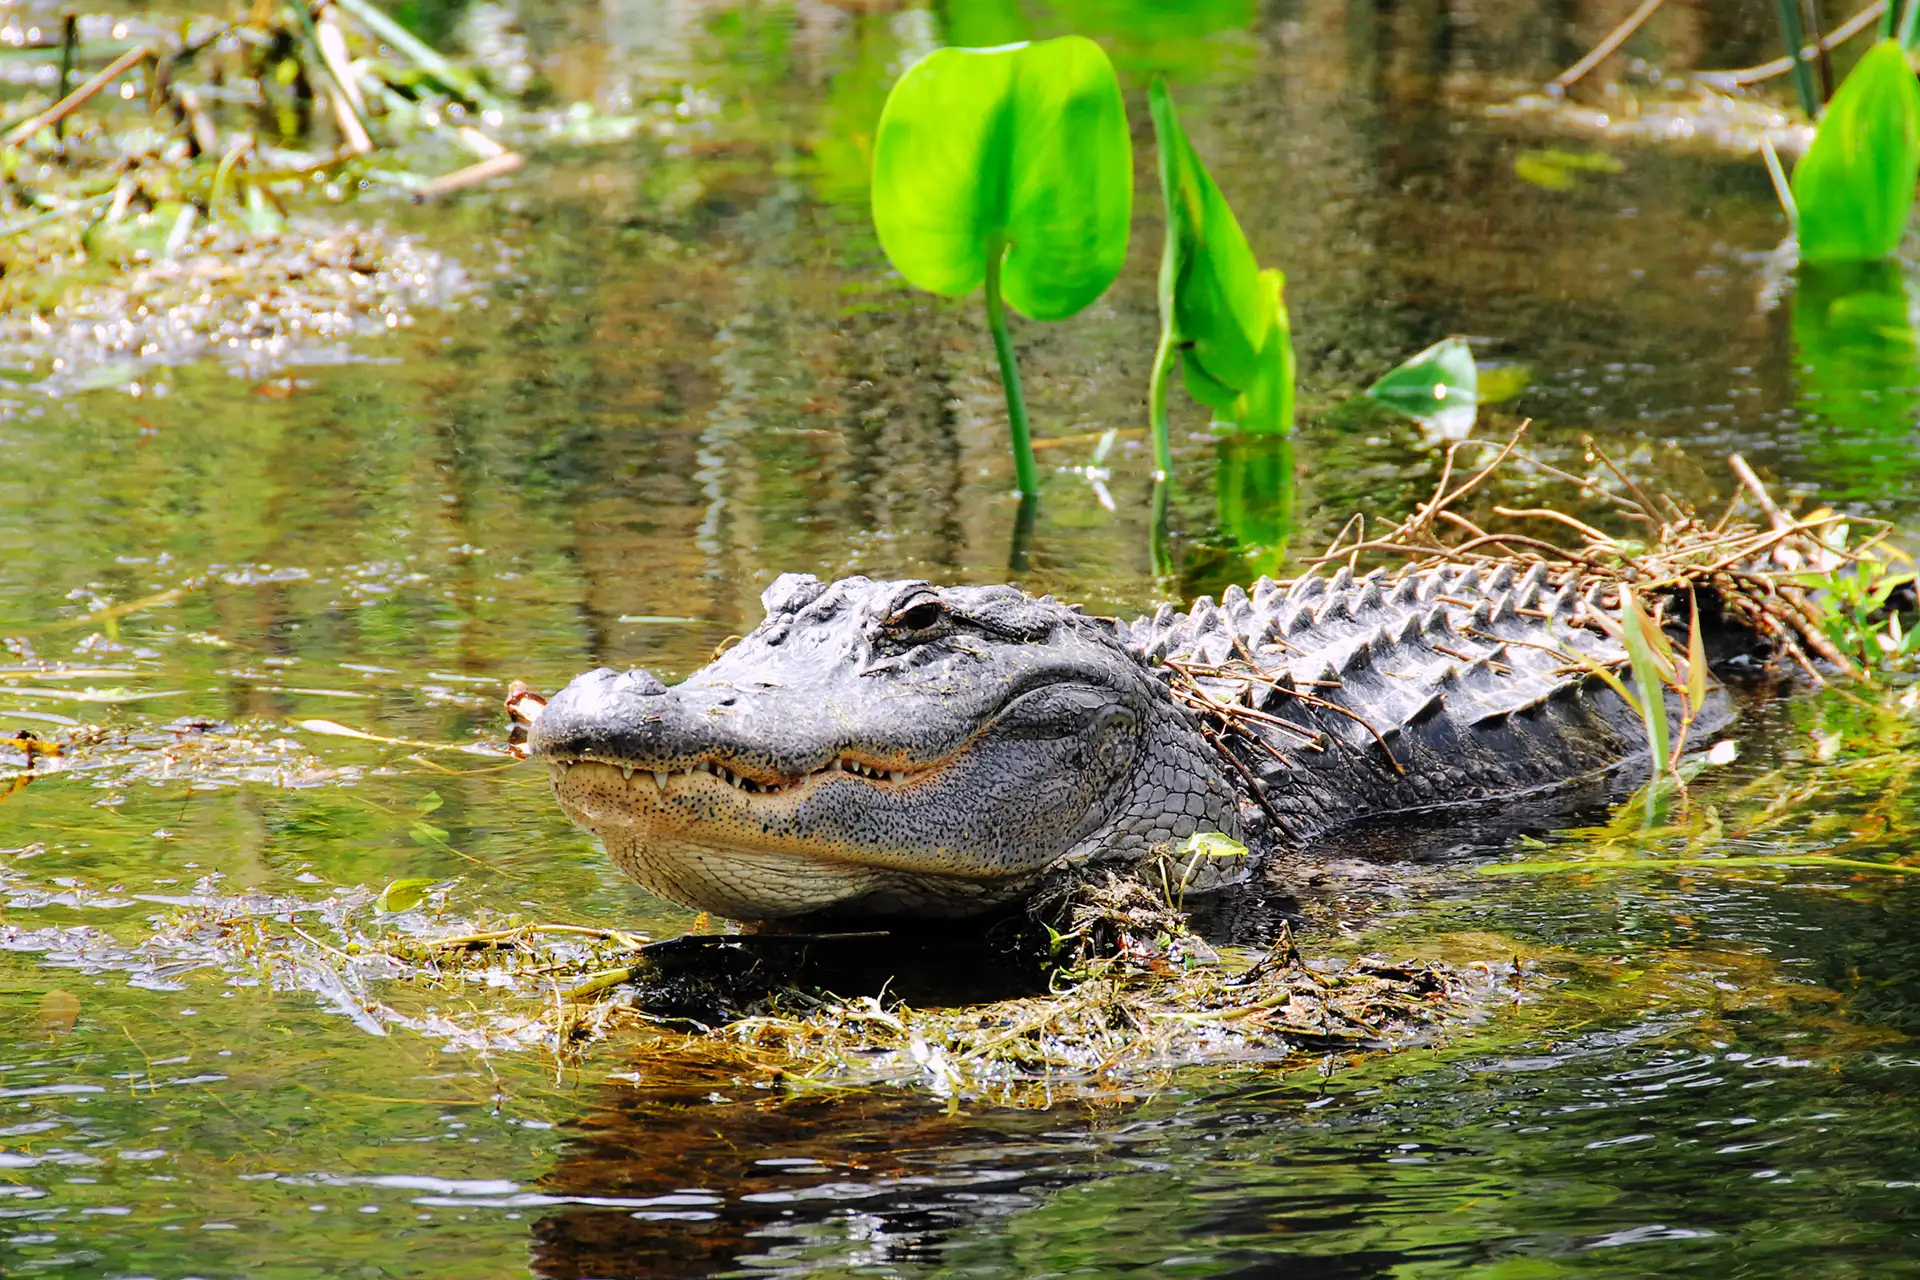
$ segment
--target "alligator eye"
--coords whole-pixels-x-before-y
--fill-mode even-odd
[[[896,614],[888,620],[888,625],[897,630],[910,633],[924,631],[938,624],[945,615],[944,605],[934,600],[923,600]]]

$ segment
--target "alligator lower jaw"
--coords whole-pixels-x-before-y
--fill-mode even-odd
[[[963,916],[981,913],[1020,894],[1031,877],[979,878],[906,871],[859,851],[813,841],[768,837],[757,818],[794,809],[816,787],[856,785],[856,779],[809,775],[788,785],[750,790],[705,768],[672,772],[662,785],[650,770],[587,760],[549,761],[555,795],[569,819],[600,837],[619,870],[654,893],[685,906],[736,920],[771,920],[855,910],[862,915]],[[901,784],[876,779],[864,784],[883,788]]]

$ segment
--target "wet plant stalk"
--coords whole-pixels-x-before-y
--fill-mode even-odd
[[[65,99],[71,91],[78,44],[77,14],[69,13],[64,16],[58,90],[55,101]],[[64,138],[64,117],[55,121],[54,126],[56,141]]]
[[[1156,580],[1163,583],[1170,582],[1173,576],[1173,563],[1168,526],[1168,516],[1170,481],[1160,477],[1155,483],[1152,501],[1152,515],[1150,527],[1150,558]]]
[[[1039,490],[1038,474],[1032,446],[1030,426],[1015,353],[1010,338],[1000,284],[1003,247],[995,243],[988,253],[985,286],[986,311],[1002,377],[1019,492],[1024,499],[1037,498]]]
[[[1151,376],[1149,411],[1154,450],[1156,482],[1164,482],[1172,477],[1172,462],[1167,415],[1167,382],[1176,356],[1172,323],[1164,322]]]
[[[1791,63],[1791,76],[1802,105],[1809,118],[1817,118],[1820,113],[1821,104],[1813,68],[1804,56],[1806,43],[1799,7],[1799,0],[1775,0],[1776,12]]]

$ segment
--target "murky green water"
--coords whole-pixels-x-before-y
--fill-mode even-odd
[[[541,1054],[452,1052],[432,1033],[368,1034],[335,1001],[235,962],[143,950],[154,924],[241,894],[328,937],[329,914],[400,877],[454,878],[446,908],[673,932],[690,917],[627,886],[555,812],[541,778],[492,754],[507,680],[548,688],[602,660],[683,673],[756,618],[758,591],[781,570],[1005,580],[1015,511],[990,351],[972,311],[910,294],[886,272],[861,206],[862,135],[902,60],[977,12],[619,3],[529,13],[536,54],[562,94],[663,103],[658,135],[611,150],[545,153],[507,194],[438,210],[380,209],[465,261],[477,284],[466,306],[282,379],[213,362],[62,402],[10,390],[0,422],[1,727],[51,734],[78,720],[176,742],[176,761],[69,771],[12,793],[0,811],[0,1272],[70,1276],[830,1274],[1898,1275],[1920,1270],[1920,895],[1891,865],[1916,854],[1915,716],[1807,692],[1748,714],[1741,763],[1701,782],[1686,816],[1488,841],[1406,874],[1373,922],[1383,948],[1524,952],[1554,981],[1430,1050],[1278,1070],[1192,1071],[1111,1103],[1032,1112],[944,1106],[917,1093],[789,1101],[700,1067],[633,1079],[617,1045],[558,1077]],[[1576,455],[1582,432],[1689,491],[1722,490],[1720,455],[1736,447],[1810,491],[1891,517],[1920,518],[1915,352],[1903,278],[1814,279],[1773,298],[1765,259],[1783,230],[1759,163],[1621,149],[1622,170],[1549,191],[1514,176],[1518,153],[1554,143],[1483,120],[1475,104],[1565,63],[1619,15],[1580,9],[1562,35],[1530,4],[1476,8],[1222,3],[1146,18],[1121,3],[1032,6],[1034,27],[1105,37],[1133,90],[1162,68],[1262,258],[1285,266],[1307,388],[1292,546],[1320,544],[1356,505],[1395,510],[1431,485],[1438,457],[1410,428],[1334,412],[1337,398],[1449,331],[1535,373],[1519,397],[1483,415],[1483,435],[1534,415],[1542,449]],[[1144,442],[1124,438],[1109,461],[1110,512],[1083,473],[1098,432],[1142,423],[1158,230],[1144,166],[1133,262],[1107,299],[1070,324],[1019,327],[1031,397],[1053,475],[1020,581],[1116,611],[1153,603]],[[1249,572],[1245,543],[1285,533],[1289,506],[1271,501],[1218,527],[1214,472],[1255,473],[1183,412],[1174,553],[1195,592]],[[1758,9],[1742,18],[1673,14],[1642,51],[1737,66],[1771,54]],[[454,987],[404,998],[415,1016],[480,1017],[490,993]],[[210,761],[189,721],[225,723],[251,746]],[[405,742],[383,744],[315,730],[319,720]],[[1483,875],[1486,859],[1557,869]]]

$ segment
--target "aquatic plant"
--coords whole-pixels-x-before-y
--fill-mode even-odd
[[[1166,413],[1167,380],[1177,359],[1190,396],[1214,410],[1216,420],[1255,434],[1285,434],[1291,431],[1295,396],[1295,365],[1281,271],[1260,269],[1233,212],[1182,129],[1164,79],[1155,78],[1148,96],[1158,145],[1160,178],[1168,223],[1157,289],[1162,328],[1150,386],[1150,418],[1158,476],[1168,477],[1173,469]]]
[[[1877,42],[1861,59],[1832,98],[1811,146],[1792,174],[1790,216],[1795,220],[1801,258],[1810,262],[1879,260],[1891,255],[1902,239],[1914,205],[1916,181],[1920,176],[1920,86],[1899,41],[1888,39]]]
[[[1132,153],[1123,104],[1112,64],[1098,45],[1079,36],[987,49],[943,48],[914,63],[891,89],[874,140],[872,215],[879,239],[893,265],[915,286],[946,297],[964,297],[981,288],[1003,381],[1019,491],[1029,500],[1039,493],[1028,415],[1006,316],[1007,305],[1036,320],[1062,320],[1080,312],[1108,288],[1125,260],[1132,198]]]
[[[1451,335],[1406,360],[1370,385],[1364,394],[1373,401],[1420,422],[1429,423],[1449,436],[1462,437],[1473,426],[1480,401],[1478,370],[1467,339]]]
[[[1796,576],[1797,583],[1812,592],[1819,603],[1817,618],[1836,647],[1866,667],[1906,668],[1920,663],[1920,620],[1912,616],[1920,604],[1916,594],[1916,573],[1895,568],[1895,560],[1912,564],[1905,552],[1886,543],[1855,549],[1846,559],[1849,525],[1840,522],[1824,530],[1822,564]],[[1831,518],[1834,513],[1824,508],[1815,514]]]

